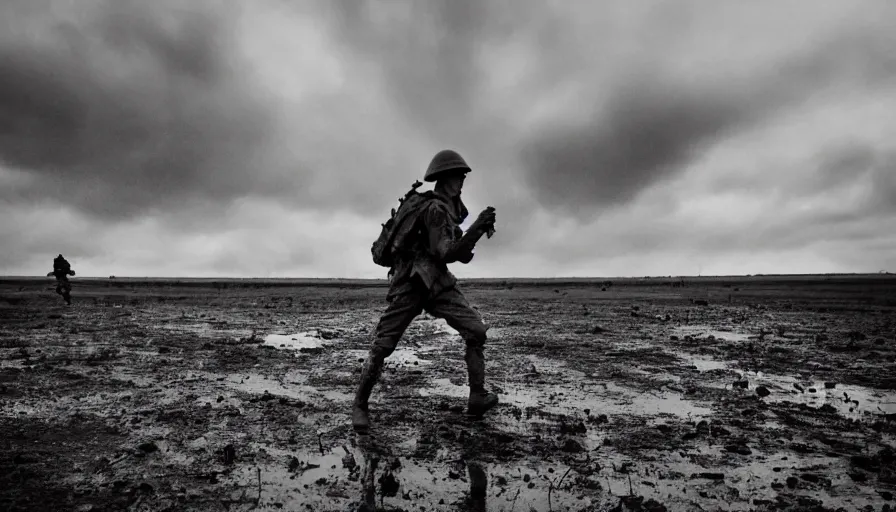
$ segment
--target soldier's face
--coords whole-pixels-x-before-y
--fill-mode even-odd
[[[465,173],[456,173],[456,174],[449,176],[445,178],[445,191],[453,197],[460,195],[466,175]]]

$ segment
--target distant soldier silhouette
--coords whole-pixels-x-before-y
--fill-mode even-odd
[[[459,226],[469,214],[460,197],[465,177],[472,170],[456,151],[442,150],[434,156],[424,176],[425,181],[436,183],[433,191],[418,194],[415,189],[421,185],[418,181],[404,198],[372,248],[375,262],[390,269],[390,288],[387,295],[388,306],[376,326],[376,336],[363,368],[352,409],[353,428],[360,434],[369,433],[368,400],[381,372],[385,360],[394,350],[409,324],[423,311],[447,321],[448,325],[459,332],[466,344],[465,358],[469,382],[468,414],[480,417],[498,403],[498,396],[485,390],[485,366],[483,350],[487,329],[477,311],[472,308],[456,285],[456,279],[446,266],[453,262],[469,263],[473,257],[473,249],[482,236],[494,233],[495,213],[492,207],[484,209],[464,234]]]
[[[67,304],[71,305],[71,284],[67,276],[75,276],[75,271],[71,269],[70,263],[64,258],[62,254],[60,254],[54,259],[53,266],[53,271],[48,273],[47,276],[55,276],[57,282],[56,293],[62,296]]]

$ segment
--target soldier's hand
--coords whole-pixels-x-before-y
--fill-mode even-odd
[[[496,220],[496,216],[495,211],[493,207],[488,207],[480,213],[476,220],[471,227],[483,232],[487,231],[491,227],[493,226]]]
[[[75,276],[75,272],[74,270],[70,270],[68,275]]]

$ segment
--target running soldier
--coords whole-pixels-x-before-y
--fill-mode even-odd
[[[48,273],[47,276],[55,276],[57,283],[55,292],[62,296],[67,304],[71,305],[71,285],[68,276],[75,276],[75,271],[71,269],[70,263],[64,258],[62,254],[60,254],[54,259],[53,266],[53,271]]]
[[[444,150],[436,154],[425,173],[424,181],[436,183],[433,191],[414,196],[414,212],[408,215],[400,208],[399,215],[412,219],[397,227],[404,235],[389,253],[389,259],[376,258],[377,243],[374,244],[374,260],[384,266],[390,266],[390,288],[387,295],[388,306],[376,326],[376,336],[363,368],[352,409],[353,428],[360,434],[369,434],[368,400],[382,370],[385,360],[395,349],[409,324],[424,310],[435,317],[445,319],[449,326],[459,332],[466,344],[465,358],[469,382],[468,415],[480,417],[498,403],[498,396],[485,390],[485,365],[483,348],[487,338],[487,329],[477,311],[472,308],[456,285],[456,279],[446,266],[453,262],[469,263],[473,258],[473,249],[482,236],[494,232],[495,212],[491,207],[481,212],[465,234],[459,226],[469,214],[460,196],[466,174],[472,170],[456,151]]]

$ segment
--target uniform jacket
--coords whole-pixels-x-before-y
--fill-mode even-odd
[[[463,235],[460,225],[469,213],[459,196],[454,199],[435,192],[433,198],[427,202],[417,220],[416,232],[407,240],[406,249],[398,254],[392,272],[389,298],[406,293],[416,286],[424,285],[432,297],[443,290],[453,288],[456,283],[456,278],[448,269],[447,265],[457,260],[467,264],[472,258],[472,251],[463,251],[458,255],[454,249]]]

